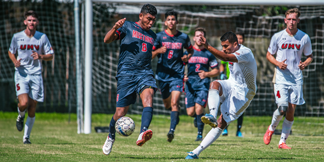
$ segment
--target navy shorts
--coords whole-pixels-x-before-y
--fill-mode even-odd
[[[164,99],[168,98],[171,94],[172,91],[178,91],[182,92],[183,90],[183,79],[179,79],[175,80],[166,82],[163,81],[159,81],[159,87],[161,91],[162,97]]]
[[[185,94],[185,100],[186,108],[192,107],[196,105],[194,104],[197,103],[202,106],[205,107],[207,102],[208,92],[208,90],[194,90],[189,82],[186,83]]]
[[[156,80],[154,79],[153,75],[149,74],[145,74],[141,75],[137,75],[121,76],[117,77],[117,89],[116,106],[119,107],[123,107],[128,106],[135,103],[137,94],[140,94],[144,89],[148,87],[153,88],[155,93],[157,88],[156,84]]]

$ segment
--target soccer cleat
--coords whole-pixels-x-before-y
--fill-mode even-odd
[[[202,135],[197,135],[197,137],[195,141],[202,141]]]
[[[105,155],[109,155],[112,149],[112,147],[115,141],[115,139],[113,139],[108,136],[107,137],[107,138],[102,148],[103,152]]]
[[[192,152],[188,152],[188,154],[185,159],[199,159],[199,157],[195,154]]]
[[[194,117],[194,127],[198,128],[196,127],[198,127],[197,124],[197,117]]]
[[[237,137],[243,137],[243,135],[241,131],[237,131],[236,134]]]
[[[30,140],[28,139],[30,138],[24,138],[23,143],[24,144],[31,144]]]
[[[136,142],[137,145],[140,146],[141,146],[146,142],[151,139],[153,134],[152,130],[145,130],[147,131],[142,132],[139,136]]]
[[[174,137],[174,132],[173,131],[169,131],[167,135],[168,140],[167,138],[168,143],[169,142],[173,142],[172,141]]]
[[[281,149],[291,149],[291,147],[289,147],[285,144],[287,143],[282,143],[280,144],[279,144],[278,148]]]
[[[22,131],[24,126],[24,120],[25,116],[23,117],[22,118],[19,114],[16,121],[16,126],[18,131]]]
[[[222,136],[227,136],[228,135],[228,131],[227,128],[225,128],[222,133]]]
[[[269,128],[271,126],[269,126],[263,138],[265,144],[268,145],[271,141],[272,136],[274,132],[275,131],[270,131]]]
[[[216,118],[212,115],[210,114],[206,114],[206,115],[201,117],[201,121],[205,124],[207,124],[214,128],[218,127],[217,126]]]

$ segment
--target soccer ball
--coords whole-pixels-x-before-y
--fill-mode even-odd
[[[128,136],[132,134],[134,132],[135,128],[135,124],[133,120],[131,118],[127,117],[124,116],[124,117],[119,118],[116,123],[115,126],[115,128],[118,134],[120,134],[122,136]]]

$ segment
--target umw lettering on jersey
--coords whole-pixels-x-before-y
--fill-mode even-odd
[[[170,42],[162,42],[162,46],[164,46],[168,49],[182,49],[182,43],[180,43],[174,42],[176,43]]]
[[[207,64],[208,62],[208,58],[196,56],[195,57],[191,57],[188,62],[190,63],[194,63]]]
[[[37,50],[39,50],[39,45],[28,45],[24,44],[26,45],[20,45],[20,49],[23,50],[25,50],[27,47],[27,50],[34,50],[34,48]]]
[[[133,30],[133,32],[132,37],[137,38],[153,45],[154,43],[154,39],[139,32],[135,30]]]
[[[286,44],[282,44],[281,48],[284,49],[288,48],[289,49],[294,49],[296,47],[297,50],[300,50],[300,46],[302,45],[298,44],[292,44],[288,43],[290,44],[287,43]]]

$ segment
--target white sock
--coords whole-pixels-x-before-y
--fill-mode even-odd
[[[17,107],[18,112],[20,116],[20,117],[24,117],[25,115],[25,111],[20,111],[19,107]]]
[[[208,105],[211,116],[212,114],[217,120],[217,115],[220,102],[220,100],[219,91],[215,89],[209,89],[208,98]]]
[[[278,125],[281,120],[283,116],[284,115],[281,115],[278,109],[276,109],[273,114],[272,120],[271,124],[269,128],[270,131],[274,131]]]
[[[35,118],[35,117],[32,118],[28,116],[25,124],[24,134],[24,138],[23,136],[24,140],[25,138],[29,138],[30,136],[31,131],[34,124]]]
[[[290,131],[294,121],[289,121],[285,118],[283,122],[282,129],[281,137],[279,143],[279,144],[284,143],[286,143],[286,141],[290,133]]]
[[[205,149],[215,141],[221,134],[223,130],[217,127],[218,128],[212,128],[206,136],[201,143],[196,149],[192,151],[194,154],[198,155]]]

